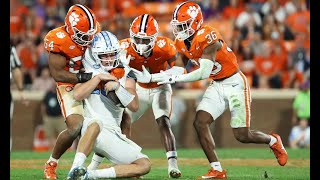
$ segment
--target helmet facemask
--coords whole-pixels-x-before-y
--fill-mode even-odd
[[[151,36],[147,36],[146,33],[143,33],[139,32],[138,34],[134,34],[130,28],[130,32],[131,40],[132,44],[135,44],[132,46],[134,50],[142,56],[144,54],[148,54],[153,49],[155,45],[155,41],[157,37],[158,33],[155,34]]]
[[[75,27],[72,27],[72,29],[74,33],[71,37],[73,41],[81,46],[86,46],[90,44],[91,43],[96,32],[96,30],[97,28],[89,30],[90,31],[84,32],[83,32],[79,30]]]
[[[95,52],[93,49],[93,55],[97,62],[99,62],[101,68],[106,72],[110,71],[111,69],[116,68],[119,64],[119,50],[108,51],[102,52]]]
[[[177,20],[173,20],[169,23],[172,25],[173,29],[173,33],[175,37],[179,40],[184,40],[188,38],[194,34],[195,32],[195,31],[192,27],[193,23],[195,19],[193,18],[191,18],[185,21],[181,22],[180,22]]]

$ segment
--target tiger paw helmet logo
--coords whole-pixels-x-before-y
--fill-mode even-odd
[[[191,16],[189,17],[196,18],[197,14],[198,16],[198,12],[199,10],[195,7],[197,6],[189,6],[189,10],[188,8],[187,13]]]
[[[79,17],[78,19],[79,15],[74,12],[73,11],[69,17],[69,21],[71,25],[72,26],[78,25],[77,24],[78,20],[79,22]]]

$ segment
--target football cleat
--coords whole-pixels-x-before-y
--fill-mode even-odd
[[[283,166],[287,163],[288,157],[288,155],[282,143],[282,141],[279,135],[274,133],[273,134],[269,134],[273,136],[277,139],[277,142],[275,143],[271,146],[270,147],[278,161],[279,165]]]
[[[224,169],[222,172],[215,170],[212,168],[210,168],[207,174],[201,176],[197,179],[227,179],[226,171]]]
[[[181,173],[179,169],[177,168],[170,168],[169,166],[168,171],[169,178],[177,178],[181,177]]]
[[[88,180],[88,176],[87,169],[85,167],[79,166],[74,168],[68,173],[67,180]]]
[[[57,179],[56,171],[57,163],[53,161],[48,162],[50,163],[45,163],[44,178],[45,179]]]

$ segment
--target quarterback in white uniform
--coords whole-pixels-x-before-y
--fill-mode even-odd
[[[149,173],[151,164],[147,156],[141,153],[141,147],[122,134],[120,125],[124,108],[128,108],[132,111],[137,111],[139,107],[138,101],[138,97],[136,93],[136,83],[134,79],[126,76],[130,71],[129,67],[124,68],[120,62],[120,48],[117,37],[108,31],[103,31],[95,35],[92,46],[86,50],[84,59],[82,61],[86,72],[91,72],[96,75],[90,80],[84,83],[78,83],[74,88],[74,97],[78,100],[84,100],[84,120],[81,132],[81,138],[86,139],[87,146],[78,148],[75,158],[67,179],[91,179],[106,178],[135,177]],[[87,157],[90,153],[92,149],[99,154],[110,160],[115,165],[108,168],[97,170],[88,169],[84,167],[84,163]]]

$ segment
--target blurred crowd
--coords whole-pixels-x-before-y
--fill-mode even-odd
[[[310,0],[194,0],[201,6],[205,20],[204,24],[209,24],[218,29],[231,49],[236,53],[241,70],[247,77],[252,88],[297,88],[310,78]],[[102,29],[111,31],[120,39],[129,37],[129,30],[130,24],[135,17],[143,13],[148,13],[154,16],[160,26],[160,35],[174,39],[170,22],[175,6],[183,1],[177,0],[83,0],[10,0],[10,35],[11,43],[15,45],[22,64],[22,69],[24,76],[24,83],[27,90],[47,90],[52,82],[47,66],[47,54],[43,46],[44,35],[50,30],[64,24],[64,17],[69,7],[76,3],[85,4],[95,12]],[[176,88],[201,89],[205,88],[208,81],[204,80],[192,83],[175,84]],[[196,68],[191,64],[186,67],[190,72]]]

